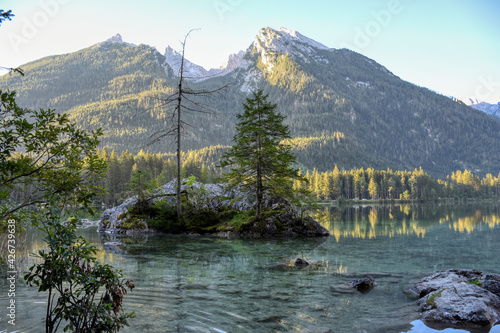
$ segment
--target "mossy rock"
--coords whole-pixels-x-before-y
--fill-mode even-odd
[[[432,305],[430,306],[434,309],[438,307],[437,306],[435,302],[435,299],[441,296],[444,290],[446,290],[447,289],[443,289],[442,291],[436,292],[429,297],[426,302],[427,304]]]
[[[117,226],[118,229],[127,230],[142,230],[147,228],[147,224],[141,219],[137,217],[128,217],[128,218]]]
[[[471,284],[481,287],[483,283],[480,281],[478,280],[480,279],[475,279],[473,280],[467,281],[468,284]]]

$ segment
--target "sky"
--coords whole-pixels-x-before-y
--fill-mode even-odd
[[[500,103],[500,1],[494,0],[310,0],[66,0],[0,0],[0,9],[11,10],[15,15],[11,21],[4,21],[0,27],[0,67],[16,67],[46,56],[73,52],[105,40],[120,32],[125,42],[155,46],[163,54],[167,44],[179,51],[181,47],[181,41],[190,29],[200,28],[190,35],[185,55],[189,60],[206,68],[216,68],[223,64],[228,55],[248,48],[261,28],[268,27],[276,29],[283,27],[295,30],[331,48],[348,48],[373,59],[404,80],[462,100],[471,98],[492,103]]]

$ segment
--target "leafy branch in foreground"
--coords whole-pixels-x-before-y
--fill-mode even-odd
[[[124,296],[127,292],[127,288],[132,291],[134,287],[133,281],[124,279],[121,271],[115,270],[109,265],[99,263],[94,256],[98,250],[81,237],[77,237],[75,233],[77,220],[72,219],[65,225],[53,220],[49,221],[40,229],[47,234],[45,240],[49,250],[40,250],[38,256],[44,262],[32,266],[24,277],[28,285],[38,287],[38,292],[48,292],[48,298],[45,323],[46,333],[56,332],[61,324],[65,325],[64,331],[84,333],[99,332],[117,332],[124,326],[128,326],[127,319],[133,317],[135,313],[125,313],[122,306]]]
[[[12,10],[5,11],[2,9],[0,9],[0,25],[4,20],[8,20],[10,21],[12,16],[16,16],[13,14],[12,15]]]
[[[56,114],[54,110],[32,110],[20,108],[15,101],[15,92],[4,92],[0,91],[0,220],[4,222],[7,218],[28,219],[35,221],[36,207],[42,207],[48,203],[57,204],[59,208],[79,205],[90,210],[93,197],[102,192],[98,180],[104,175],[106,168],[104,161],[98,158],[96,151],[102,131],[98,130],[88,133],[77,128],[75,124],[71,123],[66,114]]]

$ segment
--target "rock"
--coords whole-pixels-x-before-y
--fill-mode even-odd
[[[269,316],[271,317],[261,318],[256,320],[256,322],[263,323],[276,322],[280,322],[286,317],[282,316]]]
[[[274,198],[264,202],[264,207],[269,207],[272,211],[276,211],[280,212],[251,225],[241,233],[241,236],[246,237],[284,237],[306,236],[304,237],[329,236],[329,231],[314,219],[308,216],[301,218],[300,214],[283,198]]]
[[[90,221],[89,219],[83,218],[85,219],[79,219],[77,224],[76,225],[77,229],[83,229],[97,226],[99,223],[99,221]],[[62,225],[66,226],[68,224],[69,220],[62,222]]]
[[[303,268],[309,266],[310,264],[309,262],[301,258],[297,258],[294,263],[295,266],[300,269],[301,268]]]
[[[494,275],[486,275],[484,279],[485,280],[491,280],[500,282],[500,275],[492,274]]]
[[[456,327],[469,325],[473,325],[489,327],[493,325],[496,321],[500,320],[500,299],[496,296],[484,289],[478,286],[464,282],[456,282],[447,288],[433,292],[423,298],[419,301],[420,306],[419,311],[424,312],[422,319],[425,323],[447,324],[447,326]]]
[[[500,275],[486,275],[484,279],[484,281],[482,281],[482,288],[483,288],[500,297]]]
[[[451,269],[437,272],[432,275],[421,280],[411,291],[420,296],[419,305],[419,311],[423,312],[421,320],[428,326],[436,329],[451,328],[473,329],[482,328],[490,328],[500,320],[500,297],[486,288],[497,291],[500,283],[497,279],[498,276],[491,276],[487,279],[483,277],[481,272],[476,270],[469,270]]]
[[[481,272],[476,270],[454,269],[446,270],[439,271],[430,276],[424,278],[414,287],[409,290],[420,298],[421,298],[432,292],[440,289],[444,286],[449,285],[455,282],[465,282],[467,281],[481,278],[482,274]]]
[[[371,275],[367,275],[366,277],[355,280],[350,281],[349,284],[351,288],[354,288],[361,292],[367,292],[371,290],[376,284],[375,280]]]
[[[500,297],[500,281],[487,279],[487,276],[483,282],[481,287],[486,290],[487,290],[492,293],[499,297]]]

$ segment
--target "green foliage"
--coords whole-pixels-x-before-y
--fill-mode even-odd
[[[231,210],[227,210],[221,214],[221,220],[224,222],[218,227],[218,231],[223,231],[234,230],[234,229],[240,232],[244,231],[245,227],[255,222],[256,210],[239,211]]]
[[[146,200],[146,190],[150,189],[149,182],[148,184],[148,179],[150,179],[150,175],[146,172],[142,170],[135,170],[132,174],[131,179],[129,183],[128,189],[135,195],[137,195],[140,201],[142,201]]]
[[[477,279],[473,279],[475,280],[467,281],[468,284],[472,284],[478,286],[482,286],[482,282]]]
[[[294,62],[289,54],[281,54],[272,52],[274,53],[269,54],[272,60],[273,66],[270,68],[263,63],[261,58],[258,59],[257,66],[263,73],[267,81],[272,85],[297,93],[304,91],[306,87],[314,82],[314,77],[304,72],[298,64]]]
[[[99,130],[88,133],[82,130],[77,129],[75,124],[71,123],[66,114],[57,114],[52,110],[32,110],[20,108],[16,102],[14,92],[4,92],[0,91],[0,220],[4,221],[8,218],[31,219],[35,223],[37,211],[32,208],[49,204],[56,205],[60,208],[79,205],[91,211],[91,204],[94,196],[103,192],[97,181],[104,173],[107,165],[96,155],[96,148],[99,143],[98,137],[103,133]]]
[[[156,207],[156,214],[146,220],[149,228],[164,232],[171,233],[180,233],[185,231],[184,224],[180,223],[177,217],[177,213],[176,209],[173,205],[161,204],[156,203],[154,207]]]
[[[150,189],[156,188],[172,180],[176,175],[175,155],[171,153],[163,154],[154,154],[141,150],[138,154],[134,155],[127,151],[123,152],[119,155],[114,151],[109,152],[105,147],[103,150],[98,152],[98,156],[104,160],[108,166],[108,171],[100,183],[106,188],[107,193],[100,197],[101,202],[111,205],[115,205],[129,196],[141,193],[147,194]],[[182,152],[181,157],[184,162],[182,173],[189,177],[194,176],[202,182],[209,182],[217,177],[219,171],[215,166],[226,147],[217,146],[215,147],[208,147],[201,150]],[[132,181],[132,175],[140,171],[135,177]]]
[[[139,217],[133,215],[129,215],[118,227],[119,229],[126,230],[135,230],[146,229],[147,225],[143,219]]]
[[[210,209],[211,205],[211,200],[219,200],[220,198],[209,199],[208,192],[203,185],[200,186],[195,184],[196,176],[191,176],[183,180],[183,185],[187,188],[181,200],[183,214],[179,219],[176,206],[172,205],[171,200],[166,199],[157,201],[151,204],[145,202],[146,205],[135,205],[129,209],[128,213],[124,213],[122,218],[125,219],[125,225],[127,229],[136,221],[136,225],[142,220],[146,220],[150,228],[169,233],[177,233],[195,231],[195,232],[204,231],[204,229],[213,227],[221,222],[220,212]]]
[[[233,139],[235,143],[223,157],[220,165],[231,169],[224,174],[224,179],[229,182],[230,187],[240,186],[246,192],[255,192],[257,200],[257,207],[256,216],[257,220],[261,219],[262,204],[265,196],[278,196],[294,199],[293,180],[303,178],[298,174],[298,170],[292,167],[296,162],[295,157],[291,152],[291,147],[283,141],[291,138],[288,127],[282,123],[285,117],[276,111],[277,106],[267,101],[268,95],[264,95],[263,90],[253,93],[253,98],[247,98],[243,113],[237,115],[238,122],[236,126],[236,133]]]
[[[300,210],[301,218],[303,218],[305,213],[309,210],[316,209],[320,208],[319,207],[316,197],[312,192],[303,189],[299,189],[297,193],[293,202],[296,207]]]
[[[75,234],[77,219],[71,219],[66,226],[52,220],[48,222],[41,228],[47,235],[45,239],[48,249],[39,251],[38,255],[42,262],[32,266],[24,277],[28,285],[38,287],[39,292],[48,292],[47,312],[45,320],[45,331],[49,333],[56,332],[61,324],[65,326],[63,331],[80,332],[116,332],[124,326],[128,326],[127,319],[133,317],[134,313],[125,313],[122,306],[124,296],[127,292],[127,288],[131,290],[134,288],[133,281],[124,279],[121,271],[114,270],[109,265],[99,263],[95,257],[97,249]]]
[[[371,199],[392,200],[397,199],[405,201],[416,200],[424,201],[429,200],[437,200],[441,198],[450,198],[454,199],[473,198],[491,199],[500,198],[500,177],[494,177],[490,174],[481,179],[467,170],[455,172],[444,181],[432,177],[421,168],[410,171],[376,170],[369,168],[365,170],[364,168],[340,171],[335,165],[334,171],[321,173],[315,170],[312,174],[306,173],[305,178],[309,180],[309,184],[301,187],[308,189],[318,198],[327,200],[350,199]],[[329,178],[335,179],[330,184],[327,192],[322,187]]]
[[[141,170],[136,170],[132,172],[131,180],[128,185],[128,188],[133,195],[137,195],[138,198],[135,207],[138,210],[142,210],[147,209],[148,205],[148,191],[153,189],[153,184],[147,180],[151,178],[148,173]]]
[[[12,16],[16,16],[15,15],[11,13],[13,12],[10,10],[5,11],[2,9],[0,9],[0,25],[4,20],[8,20],[10,21]]]
[[[295,180],[292,187],[296,190],[305,189],[312,192],[316,198],[329,200],[350,199],[368,199],[373,197],[368,190],[373,177],[372,192],[379,200],[436,200],[440,198],[500,198],[500,177],[489,174],[481,178],[467,170],[454,172],[442,181],[433,177],[420,168],[410,171],[381,170],[374,167],[345,169],[341,171],[337,165],[321,164],[322,173],[317,168],[314,172],[300,173],[309,183]],[[133,170],[143,170],[144,174],[155,175],[146,181],[154,188],[161,186],[175,177],[174,154],[154,154],[142,151],[135,155],[125,152],[119,156],[105,149],[97,154],[109,165],[107,174],[101,183],[105,186],[108,193],[101,197],[102,201],[108,204],[116,204],[122,199],[132,195],[126,189]],[[230,147],[216,146],[183,153],[182,158],[184,162],[183,174],[187,177],[195,176],[197,180],[207,184],[217,178],[221,171],[216,166],[224,153],[228,151]],[[341,161],[350,154],[348,150],[340,149],[344,141],[340,132],[333,138],[325,136],[289,139],[283,141],[292,147],[293,154],[298,156],[297,160],[299,165],[306,170],[304,163],[313,159],[316,151],[316,155],[341,153],[337,158]],[[304,203],[296,202],[297,207],[303,207]],[[304,199],[308,196],[298,196]],[[199,192],[193,192],[194,196]]]
[[[432,306],[432,308],[437,308],[437,306],[435,302],[435,299],[441,296],[443,291],[447,290],[445,289],[442,290],[438,292],[436,292],[430,296],[426,302],[428,304]]]

